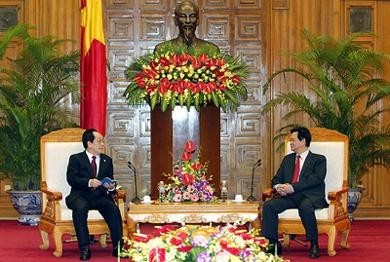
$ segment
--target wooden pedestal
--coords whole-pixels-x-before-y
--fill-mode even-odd
[[[163,172],[172,174],[174,162],[179,159],[175,151],[179,150],[181,154],[185,141],[189,139],[194,140],[201,149],[201,162],[209,162],[208,169],[208,174],[213,176],[212,182],[215,186],[216,190],[216,196],[219,192],[220,176],[220,109],[212,106],[201,107],[199,114],[196,112],[185,116],[191,120],[185,120],[188,126],[182,126],[182,118],[175,116],[176,111],[167,110],[163,113],[157,106],[151,113],[151,194],[152,198],[157,198],[158,194],[157,186],[160,180],[167,182],[166,177],[163,176]],[[194,132],[197,134],[192,134]]]

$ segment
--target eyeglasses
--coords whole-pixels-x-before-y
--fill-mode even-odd
[[[100,138],[96,139],[93,141],[93,143],[98,144],[104,144],[105,142],[105,140],[103,139],[98,139]]]

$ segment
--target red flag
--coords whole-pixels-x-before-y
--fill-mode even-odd
[[[81,0],[81,48],[80,71],[81,91],[80,124],[82,128],[94,128],[104,136],[106,127],[107,86],[106,65],[106,52],[103,28],[102,9],[102,5],[101,0]]]

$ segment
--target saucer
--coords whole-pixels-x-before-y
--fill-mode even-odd
[[[239,200],[233,199],[232,202],[237,203],[241,203],[247,201],[245,200]]]
[[[142,199],[141,203],[144,204],[152,204],[153,203],[152,199],[151,201],[143,201]]]

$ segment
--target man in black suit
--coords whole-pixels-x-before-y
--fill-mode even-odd
[[[72,211],[72,217],[77,237],[80,250],[80,260],[88,260],[91,256],[89,245],[89,233],[87,223],[87,219],[89,210],[94,209],[98,210],[105,220],[110,230],[113,247],[113,256],[117,256],[118,250],[122,245],[122,220],[120,212],[112,197],[115,192],[115,183],[106,184],[102,184],[101,180],[106,177],[113,179],[113,166],[112,159],[108,156],[103,154],[105,145],[103,136],[94,129],[87,129],[82,136],[82,140],[85,151],[70,156],[67,171],[67,181],[71,187],[71,192],[66,198],[66,204]]]
[[[308,150],[311,142],[311,135],[309,130],[304,127],[297,127],[290,131],[291,136],[290,143],[291,150],[295,153],[288,154],[283,160],[280,167],[272,180],[272,186],[277,196],[279,196],[265,202],[262,211],[262,225],[261,234],[270,241],[269,253],[274,253],[276,248],[278,249],[278,254],[281,254],[281,246],[278,240],[278,214],[290,208],[297,208],[304,227],[306,232],[306,238],[311,244],[309,258],[319,258],[318,234],[317,223],[315,215],[315,209],[326,208],[328,205],[325,198],[325,184],[324,180],[326,175],[326,159],[324,155],[315,154]]]

